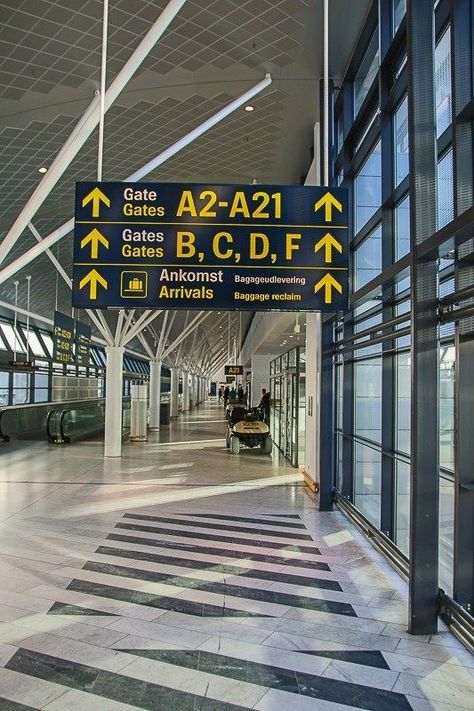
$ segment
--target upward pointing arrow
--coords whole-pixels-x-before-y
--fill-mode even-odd
[[[324,300],[326,304],[332,304],[332,289],[335,288],[338,292],[342,294],[342,285],[328,272],[314,287],[314,293],[316,293],[324,287]]]
[[[328,232],[325,236],[318,241],[314,248],[315,253],[323,247],[325,248],[325,263],[332,263],[332,249],[335,248],[338,252],[342,253],[342,245]]]
[[[331,222],[332,218],[333,208],[337,209],[341,214],[343,209],[342,203],[337,200],[330,192],[328,192],[314,204],[314,211],[317,212],[321,207],[325,207],[325,218],[324,218],[326,222]]]
[[[89,292],[89,296],[90,300],[95,300],[97,297],[97,285],[100,284],[103,288],[107,290],[108,284],[106,280],[93,268],[88,274],[83,277],[79,284],[79,289],[83,289],[88,283],[90,287]]]
[[[80,248],[84,248],[87,244],[91,243],[91,259],[98,259],[98,248],[100,242],[107,250],[109,247],[109,241],[95,228],[83,238],[80,244]]]
[[[99,217],[100,203],[104,203],[108,207],[110,207],[110,201],[108,197],[97,187],[95,187],[83,198],[82,203],[82,207],[84,207],[90,202],[92,202],[92,217]]]

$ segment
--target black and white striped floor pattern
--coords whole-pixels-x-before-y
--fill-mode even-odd
[[[106,536],[103,542],[69,580],[47,613],[65,620],[90,618],[111,642],[105,647],[88,645],[69,639],[61,645],[32,637],[24,640],[5,666],[9,670],[75,691],[78,695],[78,708],[108,709],[107,703],[117,702],[113,709],[149,709],[155,711],[230,711],[253,708],[262,711],[365,709],[376,711],[407,711],[412,708],[404,694],[392,691],[396,676],[380,650],[349,643],[370,629],[370,622],[357,614],[361,601],[347,592],[299,516],[278,514],[255,517],[193,512],[154,515],[127,512]],[[36,708],[0,699],[1,711],[25,711]],[[292,624],[298,635],[291,636]]]

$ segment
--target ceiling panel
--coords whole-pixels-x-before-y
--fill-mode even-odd
[[[252,101],[256,109],[249,114],[241,108],[151,173],[148,180],[236,183],[298,183],[309,167],[314,124],[318,116],[318,83],[321,73],[321,36],[322,0],[188,0],[105,117],[104,180],[122,180],[271,72],[274,83]],[[98,88],[101,51],[102,0],[0,0],[0,144],[2,156],[0,163],[0,240],[6,234],[22,207],[42,179],[37,168],[50,165]],[[108,39],[107,84],[113,80],[165,6],[164,0],[110,0]],[[95,129],[32,220],[43,238],[72,216],[75,181],[95,178],[97,161],[97,133]],[[19,280],[19,304],[26,306],[26,276],[31,274],[31,304],[34,311],[50,318],[57,303],[66,314],[71,311],[70,292],[45,254],[0,286],[0,301],[13,302],[14,281]],[[349,21],[346,0],[331,0],[332,33],[331,70],[335,79],[343,73],[368,6],[368,0],[351,0]],[[220,315],[213,313],[201,327],[210,352],[216,352],[226,340],[228,322],[218,329]],[[69,275],[71,270],[72,238],[70,234],[52,249]],[[20,259],[36,241],[27,229],[4,262]],[[241,327],[251,315],[231,316],[232,340]],[[178,333],[184,326],[186,314],[180,311],[173,324]],[[106,315],[113,324],[116,311]]]

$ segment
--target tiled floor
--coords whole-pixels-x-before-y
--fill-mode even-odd
[[[232,457],[225,448],[222,408],[209,403],[143,444],[125,445],[122,459],[104,461],[100,443],[84,443],[61,447],[41,445],[10,451],[7,445],[0,452],[0,711],[43,709],[50,711],[130,711],[137,709],[168,711],[299,711],[369,709],[376,711],[449,711],[474,708],[474,658],[445,629],[436,637],[410,637],[406,632],[406,587],[401,580],[338,512],[317,514],[312,495],[303,487],[300,474],[277,459],[247,449]]]

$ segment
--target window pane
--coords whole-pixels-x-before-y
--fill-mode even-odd
[[[27,404],[30,400],[30,389],[29,391],[31,374],[29,373],[13,373],[13,404]]]
[[[396,419],[395,446],[397,450],[409,454],[410,452],[411,412],[410,410],[411,400],[411,357],[410,353],[400,353],[396,359]]]
[[[454,346],[442,346],[440,354],[440,380],[439,384],[440,390],[439,394],[440,400],[439,410],[440,422],[440,466],[454,470],[454,410],[455,360],[455,351]]]
[[[393,35],[395,35],[401,23],[406,11],[406,0],[393,0],[393,16],[392,29]]]
[[[408,99],[406,96],[396,111],[394,117],[394,133],[395,173],[395,187],[399,185],[402,180],[408,175],[409,164],[408,145]]]
[[[362,444],[356,443],[354,452],[355,462],[355,505],[373,524],[380,528],[381,493],[381,453]]]
[[[364,241],[354,252],[355,268],[355,287],[357,290],[381,273],[382,250],[381,239],[381,226],[378,226]]]
[[[396,510],[395,533],[395,543],[407,556],[409,551],[409,532],[410,510],[409,494],[410,490],[410,468],[408,464],[397,460],[396,463]]]
[[[409,209],[410,207],[409,196],[408,196],[395,207],[395,258],[397,260],[410,252],[410,216]]]
[[[17,333],[12,325],[4,323],[2,323],[1,326],[4,335],[10,347],[11,351],[26,352],[26,349],[18,333]]]
[[[46,347],[48,350],[48,356],[52,358],[53,348],[53,342],[52,338],[48,333],[42,332],[41,331],[41,335]]]
[[[48,355],[45,354],[40,342],[36,334],[32,330],[27,335],[30,351],[36,356],[44,357]],[[26,335],[26,330],[25,333]]]
[[[453,173],[453,152],[450,148],[439,161],[437,167],[437,229],[441,228],[453,220],[454,216],[454,196]]]
[[[336,485],[338,490],[342,492],[343,482],[343,470],[342,466],[343,456],[343,440],[342,435],[338,434],[336,437],[337,459]]]
[[[448,128],[452,120],[451,95],[451,52],[450,33],[449,26],[436,45],[435,54],[435,87],[436,109],[436,128],[438,137]]]
[[[9,376],[9,372],[0,372],[0,405],[5,406],[3,405],[8,405],[8,398]]]
[[[344,138],[344,132],[343,115],[341,114],[337,120],[337,152],[339,153],[341,150],[343,146]]]
[[[356,434],[379,443],[381,442],[381,415],[382,393],[382,362],[381,358],[374,358],[366,361],[356,362],[354,366],[355,390],[355,430]]]
[[[449,596],[453,594],[453,559],[454,537],[454,483],[441,477],[440,484],[439,543],[439,584]]]
[[[365,55],[362,61],[354,81],[354,115],[357,115],[377,73],[379,64],[378,37],[378,33],[374,32]]]
[[[336,427],[342,431],[343,419],[343,364],[336,366],[336,379],[337,397],[336,420]]]
[[[379,142],[374,149],[358,174],[355,179],[356,225],[356,234],[375,213],[381,204],[381,143]]]

